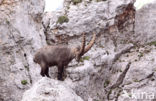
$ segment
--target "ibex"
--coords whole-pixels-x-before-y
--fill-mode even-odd
[[[67,68],[68,64],[75,58],[76,61],[79,62],[81,57],[82,56],[88,51],[90,50],[94,43],[95,42],[96,34],[94,33],[92,38],[88,45],[85,48],[85,36],[83,32],[82,45],[80,46],[75,47],[61,46],[47,46],[40,49],[38,51],[35,55],[33,59],[34,62],[39,64],[41,68],[41,70],[40,74],[43,76],[51,77],[49,75],[49,67],[52,66],[57,66],[58,68],[58,74],[57,79],[59,80],[63,80],[63,73],[65,68]]]

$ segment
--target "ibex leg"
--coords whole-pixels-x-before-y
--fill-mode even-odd
[[[58,68],[58,80],[59,80],[63,81],[63,77],[64,67],[63,65],[59,65]]]

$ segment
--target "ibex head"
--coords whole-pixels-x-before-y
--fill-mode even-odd
[[[79,62],[81,58],[84,54],[90,50],[93,45],[95,41],[96,35],[97,34],[93,33],[93,36],[91,40],[87,46],[85,48],[85,40],[86,42],[85,38],[85,34],[83,33],[82,41],[82,45],[80,46],[75,47],[77,48],[73,48],[75,56],[75,60],[78,62]]]

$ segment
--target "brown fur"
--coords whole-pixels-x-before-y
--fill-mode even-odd
[[[95,41],[95,33],[94,36],[91,41],[92,45],[90,43],[89,46],[85,49],[85,36],[83,36],[82,46],[81,47],[79,46],[75,48],[71,48],[67,46],[47,46],[40,49],[38,51],[35,55],[33,61],[34,59],[34,62],[39,64],[41,67],[41,73],[39,73],[43,76],[51,77],[49,75],[49,67],[52,66],[57,66],[58,68],[58,80],[63,80],[63,76],[64,68],[66,68],[71,60],[75,58],[78,62],[79,61],[81,57],[84,53],[81,52],[85,52],[86,49],[88,50],[86,52],[91,48],[94,42],[92,41]]]

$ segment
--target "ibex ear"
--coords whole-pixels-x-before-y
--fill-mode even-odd
[[[80,52],[81,47],[79,46],[78,45],[75,49],[74,53],[75,57],[74,55],[76,61],[79,62],[81,57]]]

